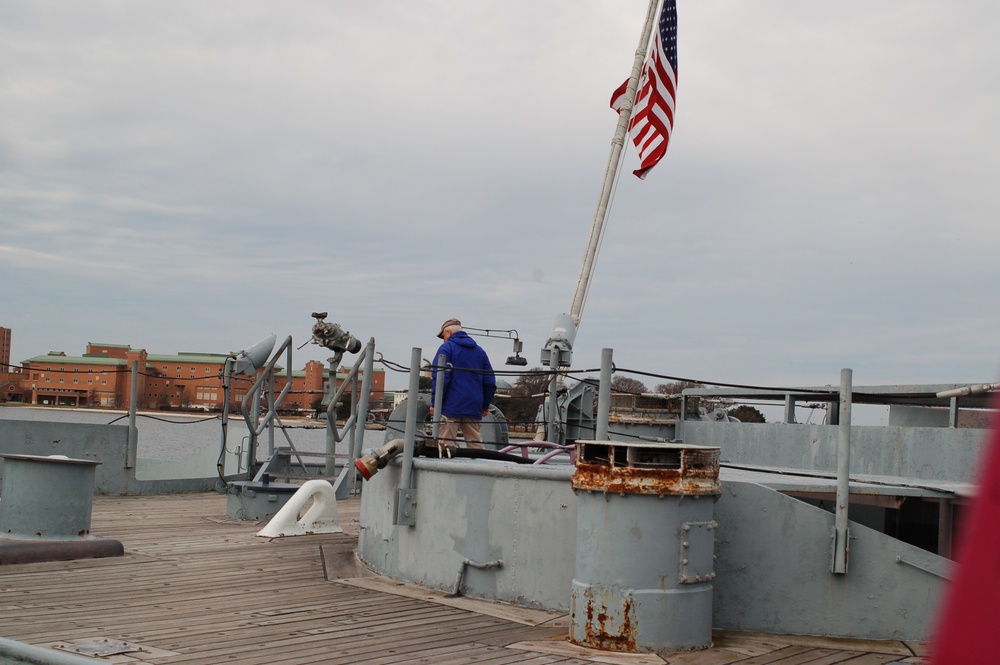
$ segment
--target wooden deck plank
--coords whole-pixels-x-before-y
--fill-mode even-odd
[[[827,664],[879,665],[913,655],[912,645],[856,643],[804,639],[798,642],[776,636],[716,634],[716,648],[694,654],[654,655],[616,654],[581,648],[566,642],[567,616],[465,598],[447,599],[441,593],[376,577],[354,559],[360,502],[356,497],[337,503],[345,533],[269,540],[254,536],[265,523],[233,520],[226,516],[227,497],[214,493],[137,497],[94,497],[91,531],[98,536],[121,540],[127,552],[123,557],[4,566],[0,571],[0,636],[40,645],[104,638],[123,640],[148,650],[126,655],[130,661],[174,665],[217,665],[224,662],[258,665],[380,664],[517,663],[578,665],[588,663],[703,665]]]
[[[841,662],[844,665],[883,665],[887,663],[898,662],[900,659],[896,656],[885,654],[868,653],[866,654],[858,655],[853,658]]]

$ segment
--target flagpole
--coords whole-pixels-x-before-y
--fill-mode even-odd
[[[647,53],[652,30],[656,20],[661,0],[650,0],[647,15],[624,98],[621,103],[618,121],[599,199],[593,221],[591,231],[579,277],[569,313],[575,325],[579,327],[583,309],[605,224],[610,200],[627,133],[627,128],[631,117],[639,80]]]

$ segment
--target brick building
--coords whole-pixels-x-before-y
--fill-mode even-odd
[[[20,381],[22,377],[20,368],[10,365],[11,341],[11,330],[0,326],[0,401],[20,401],[21,395]]]
[[[132,366],[137,363],[136,400],[138,409],[175,409],[221,411],[223,403],[223,370],[228,355],[206,353],[150,354],[145,350],[123,345],[89,343],[83,356],[69,356],[62,352],[52,352],[23,361],[21,371],[9,374],[8,385],[0,389],[9,400],[41,405],[86,406],[129,409],[132,393]],[[311,412],[313,403],[324,395],[330,372],[322,363],[313,360],[306,363],[305,369],[290,372],[292,385],[281,406],[281,410],[288,413]],[[231,402],[235,408],[244,398],[257,377],[239,376],[232,379]],[[370,401],[380,400],[384,394],[385,372],[376,369],[373,373]],[[282,391],[289,374],[284,367],[275,376],[276,391]],[[337,388],[346,379],[346,371],[340,369],[335,376]],[[5,389],[17,385],[12,391]]]

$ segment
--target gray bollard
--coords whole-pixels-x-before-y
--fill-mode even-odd
[[[570,640],[582,646],[631,653],[666,653],[710,648],[712,641],[712,584],[714,574],[714,503],[720,493],[719,475],[719,448],[692,445],[601,441],[577,441],[577,465],[571,482],[578,499],[576,566],[571,595]]]
[[[21,540],[75,540],[90,536],[92,504],[96,467],[100,462],[68,458],[60,456],[44,456],[8,454],[0,456],[4,459],[3,481],[0,485],[0,537]]]

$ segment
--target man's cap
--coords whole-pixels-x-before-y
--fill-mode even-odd
[[[452,326],[457,326],[461,327],[461,323],[458,319],[452,318],[447,320],[443,323],[439,332],[436,336],[443,339],[445,329]]]

